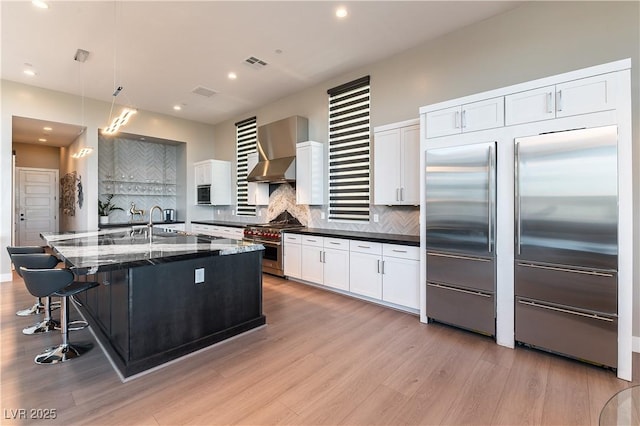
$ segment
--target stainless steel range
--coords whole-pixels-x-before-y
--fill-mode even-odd
[[[303,228],[304,226],[293,216],[286,210],[268,223],[248,225],[244,228],[244,240],[262,244],[265,248],[262,262],[263,272],[282,277],[284,276],[283,261],[282,233],[287,230]]]

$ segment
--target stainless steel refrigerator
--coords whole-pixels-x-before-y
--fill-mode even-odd
[[[615,368],[617,364],[617,257],[618,253],[617,132],[616,125],[517,138],[515,142],[515,337],[518,342]]]
[[[495,336],[495,269],[496,145],[494,141],[460,146],[429,149],[426,154],[426,222],[427,276],[426,308],[429,320],[434,320],[485,334]]]

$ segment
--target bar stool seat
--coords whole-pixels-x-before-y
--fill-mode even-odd
[[[15,254],[28,254],[45,253],[44,247],[38,246],[8,246],[7,248],[10,258]],[[27,316],[45,313],[45,305],[40,298],[37,298],[35,304],[30,307],[16,311],[16,315],[21,316]],[[60,306],[60,302],[55,302],[51,301],[51,310],[58,309]],[[20,277],[19,267],[16,266],[16,271]]]
[[[37,364],[54,364],[60,362],[65,362],[78,357],[85,353],[94,346],[90,343],[81,343],[71,344],[68,340],[69,323],[68,318],[69,311],[68,298],[99,285],[99,282],[83,282],[75,281],[74,273],[67,269],[30,269],[22,267],[21,272],[26,285],[30,293],[37,297],[52,296],[58,296],[62,298],[61,320],[61,329],[62,341],[60,345],[45,349],[42,353],[36,356],[34,360]]]
[[[22,268],[41,269],[48,269],[53,268],[60,262],[55,256],[44,253],[35,253],[31,254],[14,254],[10,256],[13,262],[19,275],[22,276]],[[22,330],[23,334],[31,335],[45,333],[60,328],[60,323],[51,317],[51,297],[47,295],[39,298],[44,297],[45,301],[44,310],[45,316],[43,320],[38,322],[33,325]]]

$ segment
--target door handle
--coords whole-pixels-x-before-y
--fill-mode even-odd
[[[547,105],[547,113],[553,113],[552,104],[552,92],[548,92],[547,95],[546,99]]]
[[[518,303],[529,306],[568,314],[599,320],[609,322],[614,322],[614,319],[605,317],[595,314],[590,314],[556,307],[523,300],[519,300]]]
[[[558,111],[562,111],[562,90],[560,90],[556,92],[556,110]]]

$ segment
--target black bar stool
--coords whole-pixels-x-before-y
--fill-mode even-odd
[[[45,253],[45,249],[40,246],[8,246],[7,248],[10,258],[15,254],[26,254]],[[41,298],[37,298],[37,300],[35,304],[28,308],[22,309],[16,312],[16,315],[21,316],[27,316],[44,313],[45,311],[45,306],[42,302]],[[51,309],[56,309],[60,307],[60,302],[51,302]],[[16,267],[16,271],[20,277],[19,267]]]
[[[32,254],[12,254],[11,258],[19,275],[22,276],[22,268],[41,269],[50,269],[55,267],[60,262],[55,256],[44,253],[36,253]],[[51,297],[45,297],[44,311],[45,315],[43,320],[33,325],[22,330],[23,334],[31,335],[44,333],[58,329],[60,325],[58,321],[53,320],[51,316]]]
[[[78,357],[85,353],[94,346],[90,343],[70,344],[68,340],[69,323],[68,318],[69,311],[68,304],[69,297],[99,285],[99,282],[84,282],[74,281],[74,273],[67,269],[29,269],[22,267],[21,272],[26,285],[30,293],[37,297],[58,296],[62,298],[61,323],[62,344],[49,348],[35,357],[34,361],[38,364],[52,364],[60,362],[65,362]]]

